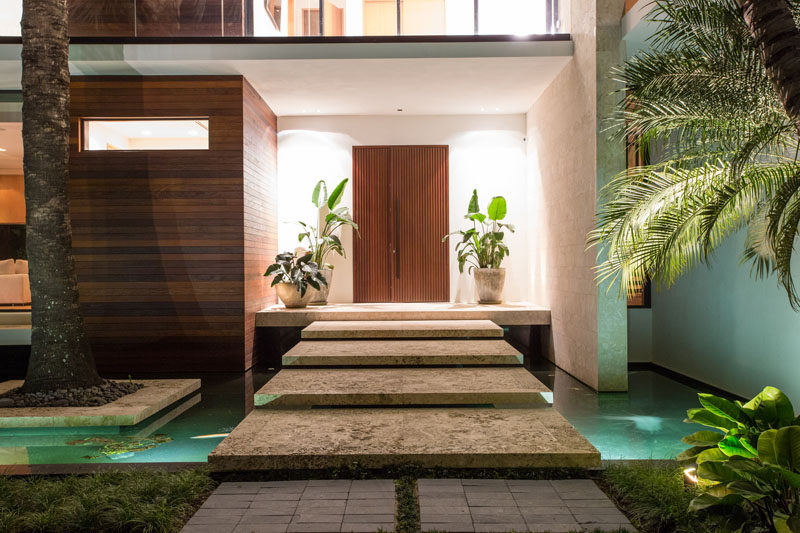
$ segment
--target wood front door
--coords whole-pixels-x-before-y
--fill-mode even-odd
[[[354,302],[416,302],[449,301],[449,248],[441,239],[448,231],[448,146],[359,146],[353,148],[354,216],[360,228],[361,238],[354,238]]]

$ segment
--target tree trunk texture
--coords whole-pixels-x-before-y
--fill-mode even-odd
[[[766,69],[787,114],[800,135],[800,33],[788,5],[785,0],[738,0],[743,12],[743,16],[756,42]]]
[[[24,173],[27,217],[27,249],[32,300],[32,340],[30,360],[23,390],[27,392],[94,386],[102,382],[94,363],[80,310],[69,213],[68,192],[69,124],[69,82],[67,17],[66,0],[24,0],[22,22],[22,63]]]

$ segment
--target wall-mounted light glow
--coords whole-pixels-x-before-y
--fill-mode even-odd
[[[188,134],[192,136],[197,136],[198,134],[197,130],[189,130]]]
[[[223,438],[227,437],[230,433],[220,433],[216,434],[213,434],[201,435],[190,437],[190,439],[206,439],[219,438]]]
[[[690,482],[694,484],[698,484],[698,478],[696,472],[696,467],[690,467],[692,468],[688,468],[683,471],[685,478]]]
[[[0,148],[0,152],[5,152],[8,151],[4,148]]]
[[[143,130],[142,129],[141,134],[145,136],[149,136],[152,135],[152,131],[148,130]]]

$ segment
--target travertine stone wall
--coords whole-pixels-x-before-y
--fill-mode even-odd
[[[617,287],[596,286],[593,269],[597,262],[596,251],[586,249],[586,236],[593,224],[599,188],[625,166],[622,146],[609,140],[603,124],[619,95],[611,94],[615,87],[609,76],[609,69],[620,60],[620,22],[624,0],[572,0],[571,5],[571,23],[574,51],[573,59],[533,105],[527,117],[529,205],[535,206],[530,221],[530,231],[535,236],[532,243],[531,300],[551,307],[552,315],[549,355],[556,364],[593,388],[610,391],[627,389],[627,364],[626,307]]]

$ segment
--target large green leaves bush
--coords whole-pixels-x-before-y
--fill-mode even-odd
[[[695,511],[706,510],[719,513],[722,531],[771,531],[781,533],[800,533],[800,420],[787,396],[774,387],[768,387],[747,403],[730,400],[709,394],[698,394],[702,408],[688,410],[687,422],[700,424],[713,429],[699,431],[684,437],[683,442],[692,446],[677,457],[679,461],[696,464],[696,472],[701,492],[691,501],[690,508]]]

